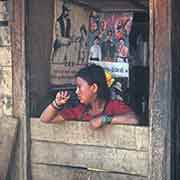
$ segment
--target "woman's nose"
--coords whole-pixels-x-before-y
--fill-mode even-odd
[[[75,93],[78,94],[79,92],[79,88],[77,86]]]

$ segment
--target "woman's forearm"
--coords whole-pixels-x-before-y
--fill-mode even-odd
[[[57,114],[59,112],[57,110],[53,108],[51,104],[49,104],[42,113],[40,117],[40,120],[45,123],[50,123]]]
[[[40,121],[41,121],[45,123],[58,123],[64,120],[62,116],[59,115],[58,110],[53,107],[52,104],[49,104],[46,108],[42,113],[40,117]]]
[[[138,124],[138,119],[136,115],[132,112],[129,113],[121,115],[117,115],[112,117],[112,121],[111,124]]]
[[[133,125],[138,124],[138,119],[136,115],[132,112],[130,112],[122,115],[108,116],[106,115],[98,117],[90,121],[91,127],[95,129],[102,127],[105,125],[112,124],[126,124]]]
[[[62,110],[62,109],[64,105],[68,100],[71,97],[69,96],[67,91],[61,91],[56,94],[56,97],[52,103],[48,105],[41,115],[40,118],[41,121],[45,123],[59,123],[65,120],[64,119],[60,114],[59,111]]]

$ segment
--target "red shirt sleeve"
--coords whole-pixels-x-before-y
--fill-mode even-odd
[[[122,101],[118,100],[111,100],[107,105],[106,110],[105,112],[109,115],[119,115],[131,112],[133,112],[131,108],[126,104]]]
[[[64,109],[59,112],[60,115],[66,120],[75,120],[80,119],[80,117],[84,110],[84,106],[80,104],[79,105],[72,108]]]

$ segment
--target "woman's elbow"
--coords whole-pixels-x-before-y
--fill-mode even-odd
[[[140,124],[139,123],[138,117],[134,114],[135,115],[132,115],[131,119],[131,123],[134,125]]]
[[[41,116],[40,119],[41,122],[49,124],[47,123],[50,123],[55,124],[60,123],[64,121],[64,118],[61,116],[56,116],[58,115],[51,117]]]
[[[40,121],[44,123],[50,123],[50,121],[46,119],[40,117]]]
[[[139,124],[139,122],[137,118],[132,118],[131,122],[132,122],[133,125],[135,125]]]
[[[44,116],[42,114],[40,117],[40,121],[44,123],[51,123],[52,119]]]
[[[138,118],[134,112],[132,112],[128,114],[128,120],[129,124],[136,125],[140,122],[139,121]]]

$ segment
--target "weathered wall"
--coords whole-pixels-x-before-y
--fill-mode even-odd
[[[8,2],[6,1],[0,1],[0,117],[4,115],[12,115],[12,67],[11,50],[11,46],[10,29],[8,25],[9,16],[8,15]]]
[[[150,52],[149,50],[150,58],[150,83],[149,110],[150,132],[150,139],[149,152],[150,156],[149,161],[149,180],[170,180],[171,170],[171,163],[174,159],[171,159],[171,130],[172,120],[171,116],[172,88],[172,79],[171,52],[171,16],[172,10],[171,8],[172,0],[149,0],[150,4],[150,10],[149,8],[150,18]]]
[[[17,119],[11,118],[13,117],[5,117],[5,116],[0,118],[0,180],[5,180],[7,176],[9,168],[10,168],[11,162],[14,156],[14,149],[16,142],[17,139],[18,123]]]
[[[11,32],[16,30],[11,28],[11,22],[13,13],[12,8],[12,1],[4,0],[5,1],[0,1],[0,180],[6,179],[6,175],[7,176],[9,177],[10,173],[10,169],[12,164],[12,160],[14,160],[15,156],[14,157],[17,132],[17,120],[14,118],[12,118],[13,114],[13,71],[12,48],[12,39]],[[13,173],[13,177],[15,180],[15,177]],[[16,71],[17,73],[17,69],[16,67]]]
[[[5,100],[4,104],[5,108],[10,107],[11,109],[10,113],[5,112],[1,107],[3,119],[6,115],[10,115],[19,119],[20,119],[20,127],[18,131],[18,144],[14,150],[13,149],[14,157],[15,161],[11,161],[11,169],[9,172],[8,179],[18,180],[23,179],[23,180],[27,179],[27,156],[28,158],[27,151],[27,145],[29,141],[27,139],[28,135],[27,134],[29,129],[27,123],[28,125],[27,116],[27,110],[26,110],[28,102],[27,98],[26,79],[27,75],[25,57],[25,13],[24,15],[25,9],[25,5],[24,0],[9,1],[10,0],[4,1],[4,0],[0,3],[5,3],[5,9],[8,9],[8,20],[3,20],[1,24],[5,30],[2,31],[0,31],[2,36],[1,37],[1,43],[0,47],[9,48],[9,52],[10,54],[6,57],[11,57],[10,60],[4,58],[0,58],[6,63],[2,67],[2,69],[9,70],[6,77],[1,80],[1,86],[3,87],[3,83],[9,84],[5,86],[6,90],[0,91],[2,93],[2,97],[6,97],[8,92],[10,95],[10,102]],[[3,70],[2,72],[3,77],[5,77]],[[13,117],[11,120],[13,121]]]
[[[90,8],[83,8],[83,7],[73,3],[69,3],[69,4],[65,6],[69,8],[69,19],[70,25],[68,26],[69,28],[69,34],[68,36],[64,36],[61,32],[63,28],[61,27],[62,21],[58,21],[59,17],[62,17],[63,8],[63,1],[61,0],[56,0],[54,6],[55,4],[54,15],[55,15],[54,20],[54,41],[53,43],[54,45],[52,49],[52,54],[50,64],[50,83],[53,85],[62,85],[72,83],[74,83],[74,76],[78,70],[84,66],[87,62],[87,53],[88,55],[87,46],[87,42],[88,35],[86,34],[88,29],[88,21],[90,12]],[[80,29],[84,26],[84,31]]]
[[[12,115],[12,70],[11,43],[10,30],[8,24],[7,1],[0,1],[0,116],[8,115]],[[158,179],[160,174],[161,178],[165,176],[164,170],[162,173],[162,166],[165,166],[162,163],[164,159],[163,155],[168,155],[164,151],[164,143],[165,145],[163,134],[159,133],[159,126],[166,127],[167,123],[167,119],[169,118],[169,112],[170,111],[166,112],[170,105],[166,108],[167,103],[165,107],[161,106],[160,111],[157,112],[155,111],[160,108],[156,107],[150,107],[155,116],[152,116],[153,122],[152,120],[151,129],[153,134],[151,140],[152,138],[151,144],[153,148],[151,154],[152,152],[152,157],[150,166],[155,167],[151,170],[155,170],[157,171],[152,171],[152,175],[153,179]],[[179,44],[179,24],[177,24],[179,11],[178,6],[179,8],[179,3],[174,3],[172,8],[176,9],[173,15],[174,20],[173,23],[177,25],[173,26],[175,34],[171,38],[176,42],[173,46],[174,51],[171,53],[176,54],[173,58],[179,58],[179,54],[178,50]],[[165,25],[161,27],[157,26],[155,30],[159,28],[160,29],[156,34],[155,38],[154,43],[159,41],[159,37],[161,37],[165,40],[167,33],[163,30],[167,27]],[[163,95],[160,98],[161,101],[163,99],[167,101],[165,97],[167,97],[166,93],[159,94],[153,91],[155,96],[153,100],[154,104],[158,106],[163,105],[163,103],[159,101],[158,96]],[[152,16],[154,20],[158,16],[160,20],[159,11],[159,7],[163,7],[162,4],[166,4],[167,1],[159,1],[158,7],[156,10],[156,16]],[[156,67],[161,67],[161,63],[154,62],[154,68],[160,71],[160,75],[165,78],[164,71],[161,71],[162,69]],[[155,49],[156,52],[160,49],[160,50],[166,51],[170,47],[164,48],[160,45],[166,45],[165,41],[158,43],[158,49]],[[165,53],[162,53],[165,56],[156,57],[157,60],[162,59],[160,62],[167,62],[163,60],[168,58]],[[166,82],[170,82],[168,78],[164,82],[164,78],[161,79],[164,84],[160,84],[162,88],[166,90],[169,86],[165,88],[164,83]],[[167,22],[166,16],[164,16],[168,13],[165,12],[162,17],[165,17],[157,22],[163,21]],[[174,63],[174,67],[177,65],[174,72],[179,72],[179,64]],[[58,174],[59,170],[55,172],[53,169],[54,175],[57,180],[59,176]],[[39,173],[39,169],[41,165],[38,165],[38,169],[36,166],[34,173]],[[179,82],[177,77],[177,79],[173,77],[173,82]],[[52,169],[57,168],[56,165],[52,165]],[[47,166],[42,164],[45,171]],[[105,175],[102,173],[103,175],[98,178],[101,179]],[[177,159],[176,163],[178,166],[179,159]],[[179,105],[177,109],[177,115],[179,111]],[[151,87],[155,87],[159,85],[157,84]],[[179,151],[177,151],[177,158],[179,154]],[[51,172],[51,168],[48,168],[49,172]],[[151,80],[154,80],[154,77],[151,77]],[[168,162],[168,159],[165,159],[165,162]],[[153,44],[151,44],[151,47],[154,48]],[[156,79],[156,75],[159,77],[157,72],[155,76]],[[179,145],[177,142],[176,146],[179,147]],[[62,169],[62,172],[67,170]],[[72,172],[75,170],[71,168]],[[155,54],[159,55],[160,53],[156,53]],[[175,127],[179,127],[176,124]],[[85,170],[85,174],[89,174],[86,172]],[[110,176],[108,173],[106,176]],[[117,176],[116,179],[120,179]],[[163,117],[167,115],[168,117]],[[177,174],[177,179],[179,176]],[[151,73],[153,75],[152,70]],[[41,174],[42,176],[45,174]]]

